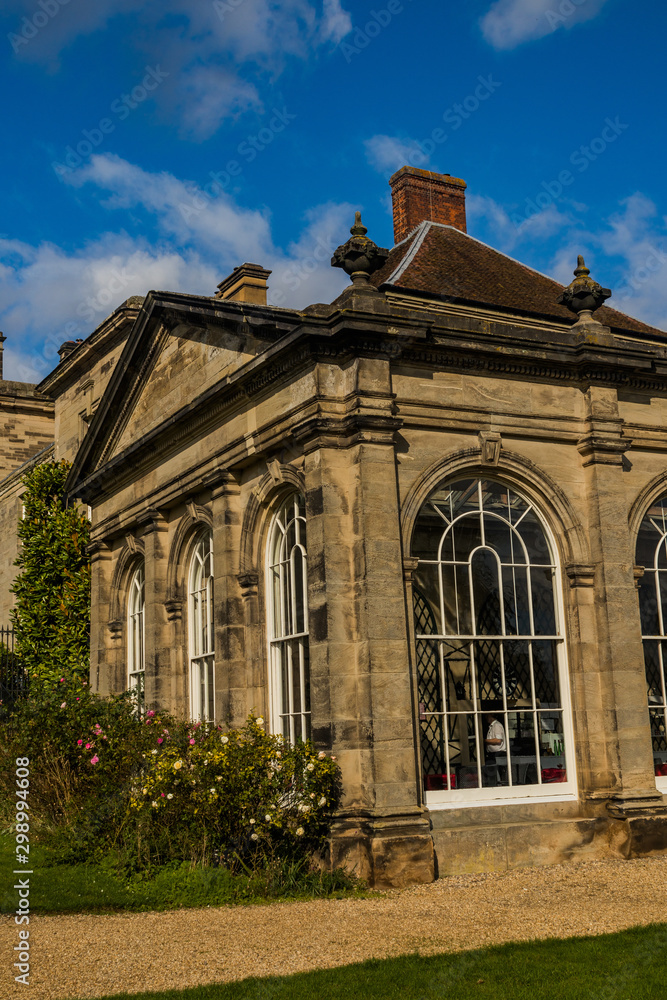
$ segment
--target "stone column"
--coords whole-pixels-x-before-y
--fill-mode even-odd
[[[433,847],[426,815],[420,802],[415,754],[415,736],[394,446],[394,437],[398,424],[393,415],[388,360],[357,359],[358,402],[353,418],[304,439],[308,550],[312,725],[315,743],[335,752],[343,774],[343,802],[332,833],[332,863],[345,864],[375,885],[401,885],[434,879]]]
[[[145,640],[145,704],[147,709],[161,709],[182,714],[183,707],[175,703],[171,665],[171,643],[165,607],[168,551],[167,535],[168,523],[159,510],[152,509],[143,513],[138,522],[141,530],[144,543],[145,573],[145,614],[144,618]]]
[[[634,554],[628,532],[627,490],[624,483],[623,456],[632,444],[624,435],[615,389],[592,387],[586,392],[587,429],[578,444],[584,470],[590,539],[592,588],[586,586],[586,573],[570,573],[578,599],[581,648],[581,674],[574,680],[580,689],[576,694],[578,738],[586,738],[580,783],[586,799],[607,801],[610,814],[625,819],[640,810],[642,814],[662,797],[655,789],[641,631],[634,575]]]

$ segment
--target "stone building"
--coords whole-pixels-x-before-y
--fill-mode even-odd
[[[123,305],[37,388],[55,405],[55,455],[73,458],[70,494],[91,508],[93,576],[90,680],[100,693],[136,687],[147,705],[239,726],[253,709],[289,739],[310,736],[318,747],[335,751],[343,773],[343,800],[333,826],[332,857],[379,885],[402,885],[442,874],[667,850],[667,759],[664,648],[667,581],[667,350],[665,334],[601,304],[610,293],[592,280],[582,258],[568,289],[466,235],[464,181],[406,167],[391,178],[396,246],[384,251],[369,240],[359,218],[332,261],[351,275],[351,284],[336,301],[298,311],[266,305],[267,269],[245,263],[222,282],[215,297],[156,292]]]

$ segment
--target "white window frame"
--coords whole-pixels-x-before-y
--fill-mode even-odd
[[[647,699],[649,711],[662,711],[666,736],[667,734],[667,657],[665,647],[667,640],[667,616],[664,615],[660,591],[660,577],[667,578],[667,569],[658,565],[660,548],[667,552],[667,494],[661,494],[651,505],[642,519],[639,531],[648,518],[659,533],[655,544],[653,566],[645,566],[645,575],[641,582],[642,587],[646,585],[646,571],[652,572],[655,587],[658,622],[660,633],[656,635],[645,634],[642,626],[642,644],[651,641],[657,642],[661,689],[652,696],[662,700],[652,702],[647,680]],[[667,776],[655,775],[656,788],[667,795]],[[651,749],[655,766],[656,762],[667,763],[667,752],[654,751],[651,738]],[[661,517],[651,517],[651,510],[658,503],[663,508]]]
[[[565,621],[562,588],[562,577],[554,536],[539,510],[523,492],[504,480],[463,470],[453,477],[444,481],[429,494],[466,479],[476,480],[481,491],[480,484],[486,481],[496,483],[518,495],[534,513],[543,531],[548,548],[554,584],[554,613],[556,632],[553,636],[529,635],[510,638],[531,639],[551,639],[556,641],[557,659],[565,757],[567,764],[567,780],[555,784],[541,782],[542,763],[537,769],[538,783],[534,785],[517,784],[506,786],[467,788],[450,788],[442,791],[424,790],[425,802],[429,808],[440,809],[483,806],[526,802],[548,802],[577,799],[577,789],[573,728],[565,634]],[[440,667],[442,671],[442,645],[438,640],[467,641],[474,642],[490,637],[482,635],[416,635],[416,639],[425,638],[439,643]],[[483,746],[485,732],[482,731],[484,711],[475,707],[474,713],[478,745]],[[505,709],[497,713],[507,734],[507,714],[523,710],[508,708],[507,697],[503,694]],[[450,773],[448,742],[445,738],[446,760],[446,772]],[[439,572],[440,599],[442,603],[442,568]],[[421,744],[421,727],[422,709],[420,705],[418,724]],[[441,620],[444,628],[444,608],[441,608]],[[475,676],[474,657],[470,656]],[[473,675],[473,690],[476,686],[476,679]],[[507,777],[511,781],[511,768]],[[478,760],[478,772],[482,766]]]
[[[190,557],[188,579],[188,636],[190,715],[193,721],[214,721],[215,711],[215,679],[213,585],[213,554],[212,531],[198,535]]]
[[[143,709],[145,690],[145,567],[143,560],[133,571],[129,581],[127,603],[127,649],[128,671],[128,689],[137,692],[137,702],[140,710]]]
[[[307,553],[305,503],[302,494],[293,493],[281,503],[272,520],[266,548],[266,584],[268,619],[268,642],[271,725],[272,732],[283,735],[290,743],[309,739],[311,735],[308,604],[307,583]],[[300,614],[297,599],[297,583],[295,571],[296,559],[301,560]],[[292,525],[294,542],[290,544]]]

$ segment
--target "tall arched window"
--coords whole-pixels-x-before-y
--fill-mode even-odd
[[[272,522],[268,548],[267,586],[269,609],[270,674],[273,729],[292,741],[310,739],[310,684],[309,679],[305,501],[302,495],[295,493],[282,503]]]
[[[191,555],[189,579],[189,617],[190,703],[192,720],[200,721],[214,720],[214,639],[213,616],[213,568],[212,535],[208,532],[198,539]]]
[[[466,478],[438,487],[422,506],[414,530],[412,552],[419,560],[414,576],[414,605],[422,761],[426,797],[430,804],[572,794],[574,790],[572,741],[563,634],[558,597],[558,575],[555,551],[532,504],[508,486],[493,481]]]
[[[134,571],[130,579],[127,604],[128,668],[128,688],[135,692],[139,709],[143,711],[144,699],[145,655],[145,581],[144,566],[143,561]]]
[[[650,719],[654,767],[657,787],[667,793],[667,494],[655,501],[642,520],[638,536],[636,551],[636,563],[646,569],[639,583],[639,600],[645,664],[648,703]]]

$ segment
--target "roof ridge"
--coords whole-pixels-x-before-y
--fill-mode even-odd
[[[425,220],[417,226],[411,235],[413,240],[413,245],[404,255],[397,267],[387,279],[387,283],[392,283],[392,281],[400,277],[409,264],[412,262],[422,244],[431,224],[428,220]],[[411,238],[407,236],[406,240]]]

